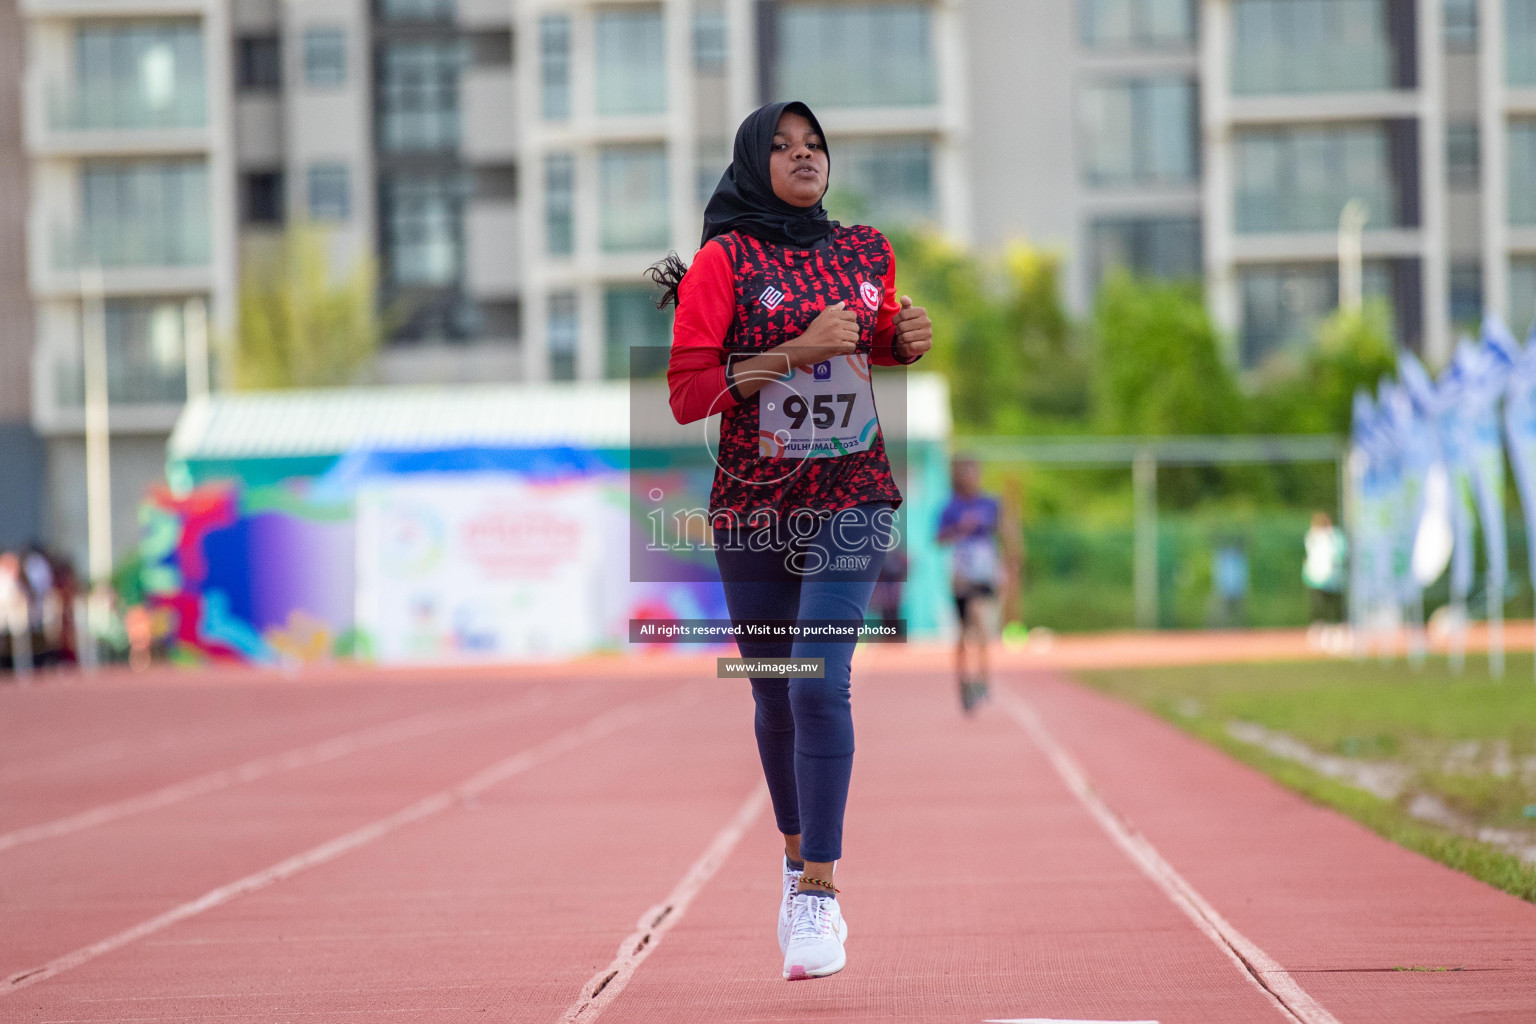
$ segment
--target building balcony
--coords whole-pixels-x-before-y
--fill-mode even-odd
[[[1421,97],[1417,91],[1392,89],[1355,92],[1297,93],[1258,95],[1234,95],[1227,100],[1228,119],[1232,124],[1253,125],[1317,122],[1375,121],[1414,118],[1420,114]]]
[[[468,206],[465,218],[466,264],[466,289],[477,298],[502,298],[516,295],[520,288],[520,262],[519,258],[520,228],[518,204],[511,201],[474,200]]]
[[[1334,230],[1233,235],[1231,255],[1236,262],[1260,262],[1323,261],[1336,260],[1338,256],[1338,233]],[[1417,228],[1392,227],[1365,231],[1361,239],[1364,258],[1387,258],[1420,256],[1423,251],[1423,236]]]
[[[42,222],[34,216],[29,264],[32,291],[40,297],[81,294],[86,273],[99,268],[106,294],[169,294],[205,291],[212,285],[212,249],[208,229],[195,233],[166,224],[139,221],[97,223],[85,228]]]
[[[510,68],[468,68],[461,77],[461,151],[469,163],[508,163],[515,159],[518,151],[517,102],[514,84],[515,76]]]
[[[19,0],[19,10],[23,17],[67,18],[120,17],[159,17],[169,15],[195,15],[205,13],[213,4],[213,0]]]
[[[46,87],[32,86],[28,91],[27,144],[35,156],[134,155],[205,152],[212,147],[205,87],[180,91],[163,102],[149,102],[139,90],[80,89],[55,83]]]

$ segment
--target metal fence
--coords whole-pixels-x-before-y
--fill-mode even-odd
[[[1308,513],[1283,509],[1239,523],[1217,523],[1200,516],[1183,515],[1164,526],[1157,505],[1158,474],[1161,467],[1314,464],[1332,464],[1342,497],[1347,486],[1343,440],[1329,435],[1020,438],[1014,437],[960,437],[952,446],[985,464],[1066,468],[1126,468],[1131,472],[1133,500],[1130,530],[1086,530],[1063,524],[1026,524],[1026,615],[1031,623],[1041,623],[1041,606],[1073,628],[1188,626],[1218,624],[1240,610],[1209,607],[1210,586],[1200,592],[1201,573],[1208,573],[1214,547],[1224,543],[1241,545],[1251,581],[1253,598],[1240,612],[1245,621],[1228,624],[1277,625],[1304,620],[1306,595],[1299,578],[1302,540]],[[1076,600],[1065,596],[1067,580],[1075,580]],[[1290,572],[1280,569],[1289,557]]]

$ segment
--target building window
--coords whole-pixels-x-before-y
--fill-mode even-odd
[[[662,12],[654,8],[598,10],[595,22],[597,113],[604,115],[664,114],[667,105],[665,46]]]
[[[926,3],[823,4],[793,4],[779,5],[777,21],[777,54],[773,92],[781,98],[803,100],[814,109],[824,107],[920,106],[937,103],[937,83],[930,8]]]
[[[701,140],[696,157],[697,189],[699,203],[707,206],[732,159],[731,142],[725,139]]]
[[[694,15],[693,26],[694,69],[701,74],[719,75],[725,72],[728,52],[727,39],[727,22],[724,10],[717,6],[697,10]]]
[[[671,345],[672,317],[670,310],[664,312],[656,308],[654,290],[647,286],[625,286],[608,286],[604,293],[605,356],[603,373],[610,379],[628,379],[631,375],[631,353],[635,350],[665,350]]]
[[[279,171],[246,172],[242,182],[242,218],[245,223],[255,225],[269,225],[280,224],[284,218],[284,175]]]
[[[1193,183],[1197,177],[1197,128],[1195,84],[1185,77],[1167,77],[1132,80],[1089,87],[1083,91],[1082,124],[1086,180],[1097,187],[1161,186]]]
[[[456,285],[460,278],[462,263],[462,210],[465,187],[458,175],[400,175],[386,180],[384,191],[385,241],[390,280],[399,287],[443,287]]]
[[[575,250],[575,160],[571,154],[549,154],[545,160],[545,238],[546,252],[553,256],[570,256]]]
[[[339,28],[307,28],[303,36],[304,77],[308,86],[319,88],[333,88],[345,85],[347,76],[346,40],[344,31]]]
[[[605,148],[600,152],[599,199],[600,206],[601,248],[607,252],[616,252],[666,248],[671,238],[667,156],[663,146],[623,146]]]
[[[209,263],[211,242],[210,203],[207,164],[201,160],[158,160],[124,161],[113,160],[84,162],[81,172],[81,224],[79,234],[57,251],[66,266],[138,267],[159,266],[205,266]]]
[[[1258,367],[1272,356],[1287,349],[1305,348],[1314,343],[1317,326],[1338,307],[1338,272],[1336,263],[1272,267],[1250,267],[1238,271],[1243,307],[1241,349],[1242,366]],[[1364,268],[1363,291],[1368,298],[1383,299],[1390,304],[1394,296],[1393,269],[1391,263],[1367,262]]]
[[[1458,327],[1476,331],[1481,322],[1483,314],[1483,286],[1481,264],[1473,263],[1452,263],[1449,274],[1449,312],[1452,323]]]
[[[932,142],[925,139],[875,139],[852,140],[839,144],[836,151],[839,184],[833,187],[828,200],[845,219],[884,228],[910,226],[933,221],[936,211]]]
[[[307,173],[308,210],[310,217],[316,220],[333,221],[346,221],[350,215],[350,180],[347,165],[339,163],[312,164]]]
[[[1505,36],[1506,74],[1508,84],[1518,86],[1536,85],[1536,0],[1505,0],[1505,12],[1506,30]]]
[[[547,120],[559,120],[569,118],[571,114],[571,21],[567,15],[543,15],[539,22],[541,98],[541,114]]]
[[[473,193],[476,200],[498,202],[511,202],[517,200],[519,188],[518,167],[514,164],[481,164],[473,167],[472,174],[474,185]]]
[[[1122,268],[1140,276],[1168,279],[1197,278],[1202,274],[1201,222],[1198,217],[1135,217],[1103,219],[1093,222],[1090,232],[1091,272],[1095,289],[1113,269]]]
[[[1480,142],[1479,127],[1476,122],[1450,123],[1446,128],[1446,139],[1447,183],[1452,187],[1477,187],[1480,175]]]
[[[463,47],[453,40],[418,40],[384,44],[379,51],[378,80],[379,138],[383,149],[390,152],[414,152],[456,150],[459,142],[458,84],[464,57]]]
[[[202,30],[197,22],[165,21],[139,23],[85,22],[76,29],[74,79],[67,88],[53,90],[50,95],[50,121],[56,129],[149,129],[200,127],[206,123],[206,85]]]
[[[1475,51],[1478,40],[1478,0],[1444,0],[1444,42],[1448,49],[1459,51]]]
[[[237,88],[242,91],[273,91],[281,88],[282,78],[281,47],[278,35],[241,37],[237,42]]]
[[[1508,133],[1508,203],[1509,223],[1513,225],[1536,224],[1536,121],[1511,121]]]
[[[453,21],[457,8],[454,0],[378,0],[378,9],[381,17],[387,21]]]
[[[121,404],[180,404],[186,401],[185,334],[185,310],[189,300],[180,298],[130,299],[112,298],[104,303],[108,390],[110,401]],[[55,360],[56,393],[61,406],[75,408],[82,406],[84,394],[82,353],[78,343],[73,351]]]
[[[1236,221],[1238,232],[1336,231],[1343,206],[1354,198],[1365,202],[1369,213],[1368,228],[1401,226],[1390,135],[1386,124],[1340,127],[1267,129],[1238,132],[1235,139]]]
[[[1396,85],[1395,45],[1389,28],[1387,0],[1237,0],[1233,7],[1232,89],[1237,94],[1291,93],[1383,89]]]
[[[513,46],[511,30],[506,29],[488,29],[467,33],[466,40],[471,56],[471,63],[478,68],[507,69],[513,64]]]
[[[1191,45],[1195,39],[1196,23],[1193,0],[1080,0],[1078,7],[1082,40],[1089,48],[1147,48]]]
[[[547,317],[547,334],[549,375],[552,380],[567,381],[576,379],[579,326],[577,295],[569,292],[557,292],[549,295]]]
[[[1536,284],[1536,259],[1526,258],[1513,258],[1509,264],[1509,295],[1510,307],[1507,322],[1518,338],[1526,338],[1536,330]]]

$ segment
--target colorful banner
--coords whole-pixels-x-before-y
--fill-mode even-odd
[[[168,614],[173,630],[172,656],[257,662],[310,661],[356,653],[353,626],[353,531],[349,506],[310,500],[296,488],[272,487],[242,491],[232,483],[205,486],[180,497],[163,487],[153,489],[141,509],[141,577],[151,609]]]
[[[357,622],[374,658],[383,663],[519,660],[570,656],[598,649],[607,638],[624,634],[625,593],[610,577],[613,566],[623,566],[627,538],[626,493],[616,480],[581,478],[552,482],[528,481],[508,474],[382,477],[368,480],[357,491]]]
[[[1526,531],[1529,566],[1532,581],[1536,581],[1536,326],[1533,335],[1523,349],[1509,337],[1509,381],[1506,389],[1503,421],[1511,464],[1520,496]]]

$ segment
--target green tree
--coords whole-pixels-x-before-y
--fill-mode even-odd
[[[1245,427],[1244,404],[1233,373],[1223,357],[1217,332],[1209,317],[1197,287],[1139,279],[1119,271],[1108,278],[1100,290],[1093,314],[1094,353],[1093,372],[1094,413],[1098,428],[1108,433],[1143,435],[1239,433]]]
[[[274,249],[249,261],[241,279],[238,324],[234,355],[234,386],[241,390],[345,385],[372,360],[386,329],[376,307],[377,264],[371,256],[357,255],[348,273],[339,280],[333,269],[330,231],[303,222],[290,224]]]
[[[894,232],[891,237],[896,252],[899,290],[927,308],[934,324],[935,344],[929,363],[949,380],[954,417],[962,432],[1017,434],[1079,429],[1086,408],[1087,366],[1076,350],[1071,322],[1061,304],[1059,258],[1017,242],[1001,258],[990,263],[949,244],[936,234]]]
[[[1318,327],[1315,343],[1300,356],[1300,364],[1273,368],[1254,396],[1255,428],[1267,432],[1348,434],[1353,396],[1358,387],[1373,391],[1382,376],[1394,374],[1396,365],[1390,308],[1381,300],[1372,300],[1356,311],[1338,310]]]

